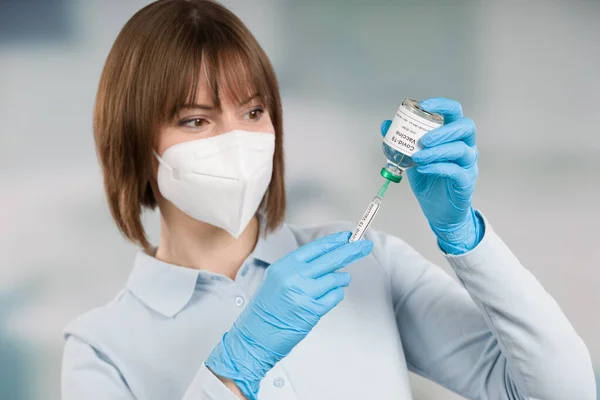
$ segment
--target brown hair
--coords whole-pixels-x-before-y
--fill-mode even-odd
[[[159,0],[141,9],[125,24],[108,55],[99,84],[94,115],[94,133],[98,155],[103,171],[106,196],[113,217],[121,232],[130,240],[148,250],[150,245],[141,221],[141,214],[144,208],[155,209],[156,200],[150,184],[153,172],[153,150],[160,127],[175,116],[182,105],[194,102],[202,67],[216,107],[220,105],[219,95],[225,93],[236,101],[258,94],[269,113],[275,130],[275,147],[272,179],[259,209],[265,215],[267,231],[272,231],[280,225],[284,218],[286,203],[284,184],[282,113],[277,79],[268,58],[252,34],[234,14],[221,5],[211,0]]]

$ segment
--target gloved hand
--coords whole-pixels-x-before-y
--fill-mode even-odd
[[[294,348],[305,337],[321,318],[343,299],[344,289],[351,282],[349,273],[335,271],[369,254],[373,246],[372,242],[364,240],[348,243],[350,232],[341,232],[320,239],[305,245],[267,267],[265,278],[246,308],[240,315],[229,332],[224,335],[207,360],[206,365],[216,375],[233,380],[248,399],[252,400],[256,399],[260,382],[268,371]]]
[[[431,98],[421,102],[420,106],[427,111],[444,115],[444,125],[425,134],[420,140],[424,148],[412,156],[417,166],[406,170],[410,184],[433,231],[437,236],[440,247],[448,254],[461,254],[473,249],[483,237],[483,224],[476,215],[471,205],[474,186],[478,173],[477,161],[478,155],[475,136],[475,124],[471,119],[463,117],[461,104],[453,100],[442,98]],[[387,120],[381,124],[381,133],[385,135],[392,121]]]

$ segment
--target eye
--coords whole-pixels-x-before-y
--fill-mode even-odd
[[[182,120],[179,124],[180,126],[184,126],[188,127],[197,128],[205,127],[208,123],[207,119],[201,118],[191,118],[193,119]]]
[[[245,118],[246,117],[251,120],[257,120],[261,118],[264,113],[264,109],[259,107],[252,110],[245,114]]]

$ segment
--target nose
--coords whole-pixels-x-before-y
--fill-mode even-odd
[[[216,127],[214,134],[218,135],[240,129],[239,122],[236,117],[235,113],[229,113],[224,110],[222,115]]]

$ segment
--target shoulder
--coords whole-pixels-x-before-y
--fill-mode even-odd
[[[347,221],[335,221],[327,223],[311,226],[302,226],[294,224],[288,224],[288,226],[298,241],[298,245],[302,245],[325,236],[338,232],[346,231],[351,232],[355,227],[355,223]],[[375,246],[381,248],[392,249],[397,248],[407,250],[412,249],[407,243],[398,237],[379,230],[368,229],[363,239],[373,241]]]
[[[152,317],[148,309],[128,291],[124,289],[112,300],[104,305],[90,310],[72,320],[65,328],[63,332],[64,339],[67,340],[72,336],[89,345],[97,349],[101,349],[109,343],[122,336],[122,333],[136,334],[132,331],[143,319]]]
[[[380,264],[387,265],[391,262],[403,260],[421,258],[421,255],[403,240],[398,237],[385,232],[372,229],[368,229],[364,238],[373,242],[373,250],[372,255]],[[348,221],[335,221],[333,222],[312,226],[300,226],[292,224],[288,225],[295,237],[299,246],[333,233],[344,231],[352,231],[356,224]]]
[[[333,222],[311,226],[301,226],[293,224],[288,224],[289,229],[291,230],[297,241],[299,246],[301,246],[307,243],[337,232],[350,231],[355,227],[351,222],[345,221],[335,221]]]
[[[365,234],[364,239],[369,240],[373,242],[373,255],[377,258],[380,263],[387,264],[396,260],[405,260],[415,258],[413,257],[421,258],[422,256],[407,243],[402,239],[396,236],[379,230],[369,229]]]

